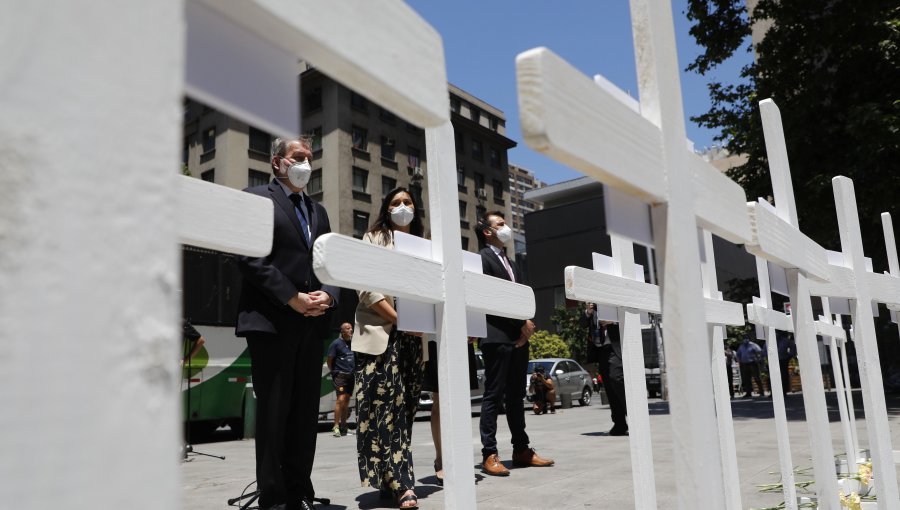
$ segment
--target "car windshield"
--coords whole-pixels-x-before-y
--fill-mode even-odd
[[[533,373],[536,366],[542,366],[547,374],[549,374],[552,366],[553,366],[553,362],[549,361],[529,361],[527,371],[528,374]]]

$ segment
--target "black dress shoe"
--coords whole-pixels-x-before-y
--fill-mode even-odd
[[[626,428],[619,428],[613,427],[608,433],[609,436],[628,436],[629,434],[628,429]]]
[[[306,498],[302,498],[300,502],[300,504],[299,508],[302,510],[313,510],[313,505],[312,501],[311,501]]]

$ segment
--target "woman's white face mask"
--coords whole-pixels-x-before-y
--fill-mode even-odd
[[[413,208],[409,207],[404,204],[400,204],[392,209],[390,212],[392,222],[399,227],[404,227],[410,224],[414,217],[415,212],[414,212]]]

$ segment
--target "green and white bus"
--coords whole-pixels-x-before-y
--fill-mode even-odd
[[[255,408],[249,355],[245,339],[235,337],[234,330],[241,280],[234,255],[188,246],[183,246],[183,314],[204,337],[205,343],[200,350],[183,368],[181,386],[183,406],[183,419],[198,430],[211,431],[226,424],[240,437],[253,436],[253,424]],[[327,419],[334,409],[335,395],[330,375],[323,358],[320,409],[320,419]],[[322,339],[326,349],[337,335],[337,329],[333,335]]]

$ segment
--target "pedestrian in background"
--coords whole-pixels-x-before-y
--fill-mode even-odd
[[[765,396],[765,388],[762,382],[759,364],[762,354],[762,350],[756,343],[751,341],[749,335],[745,335],[738,349],[737,354],[740,365],[741,376],[743,387],[743,398],[748,398],[752,397],[752,379],[756,381],[760,392],[760,396]]]
[[[333,435],[337,438],[348,434],[347,420],[350,412],[349,403],[354,386],[354,377],[355,357],[350,345],[353,333],[353,327],[349,322],[341,325],[339,337],[332,342],[327,353],[326,362],[331,374],[336,396],[335,405]]]

